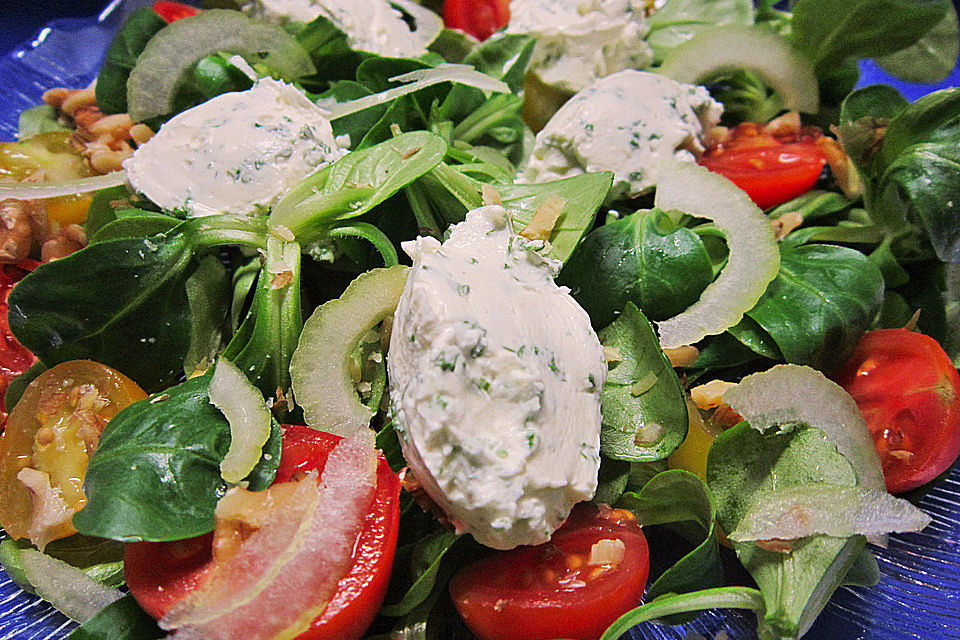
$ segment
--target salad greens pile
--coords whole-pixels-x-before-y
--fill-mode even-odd
[[[235,364],[261,392],[274,417],[259,463],[244,480],[254,492],[272,484],[281,457],[281,423],[305,421],[291,389],[291,361],[304,333],[304,319],[325,302],[338,299],[360,273],[401,262],[400,243],[422,235],[440,239],[474,207],[502,202],[519,232],[551,205],[560,209],[542,252],[563,264],[557,279],[585,309],[608,355],[609,375],[602,389],[601,484],[594,500],[631,511],[655,535],[672,536],[684,555],[655,573],[644,604],[621,617],[603,637],[612,640],[640,622],[683,623],[705,608],[742,608],[756,613],[761,638],[797,638],[804,634],[839,585],[876,583],[878,573],[864,529],[840,534],[818,530],[791,542],[787,552],[743,533],[763,505],[830,489],[856,514],[868,484],[860,450],[806,418],[767,420],[755,413],[718,435],[708,454],[705,477],[666,465],[699,410],[688,401],[688,388],[713,380],[738,380],[784,362],[831,373],[844,362],[867,329],[905,326],[919,309],[918,328],[938,340],[960,364],[957,294],[960,270],[960,88],[940,91],[911,103],[887,85],[855,89],[858,59],[873,58],[886,69],[914,81],[937,80],[954,67],[960,35],[949,0],[797,0],[787,12],[772,2],[667,0],[648,19],[655,67],[719,25],[761,25],[808,65],[818,87],[820,111],[804,115],[804,123],[833,128],[855,169],[852,189],[842,189],[827,171],[812,191],[763,212],[767,221],[799,216],[799,224],[778,241],[779,269],[738,323],[697,343],[697,357],[676,367],[663,352],[653,323],[675,317],[695,303],[729,263],[728,239],[719,225],[694,213],[658,208],[654,194],[604,205],[614,177],[600,170],[537,185],[514,182],[534,143],[523,116],[524,82],[536,41],[522,34],[499,34],[480,44],[446,31],[418,58],[392,58],[352,49],[346,34],[327,18],[281,26],[257,22],[236,11],[217,9],[169,25],[149,8],[133,13],[114,38],[96,84],[97,104],[104,113],[126,113],[154,127],[215,96],[252,87],[250,71],[292,82],[335,116],[332,131],[350,151],[303,181],[263,215],[184,216],[118,186],[95,193],[84,226],[90,245],[67,257],[37,267],[9,295],[11,331],[40,361],[7,389],[8,411],[36,376],[61,362],[85,358],[117,369],[151,395],[121,411],[105,428],[85,475],[86,506],[72,519],[79,534],[50,544],[44,552],[113,587],[119,583],[120,542],[181,540],[213,531],[215,504],[228,488],[219,467],[230,445],[231,423],[208,401],[212,367],[219,356]],[[468,638],[446,591],[455,570],[485,552],[473,539],[451,532],[403,491],[398,549],[389,593],[368,638],[429,640],[445,631]],[[699,79],[725,108],[725,123],[769,120],[783,111],[783,94],[754,69],[723,64]],[[386,403],[385,345],[378,338],[351,345],[362,399],[378,429],[377,444],[395,471],[406,466]],[[75,640],[156,638],[163,634],[128,595],[95,614],[70,636]],[[33,589],[20,557],[28,543],[3,540],[0,557],[9,575]],[[451,63],[462,64],[503,84],[502,92],[473,86]],[[725,576],[723,531],[746,574]],[[47,129],[39,113],[22,121],[24,137]]]

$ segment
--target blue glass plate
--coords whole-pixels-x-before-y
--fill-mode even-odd
[[[874,548],[883,577],[879,585],[872,588],[840,588],[806,637],[812,640],[960,640],[960,465],[955,465],[947,478],[940,481],[918,504],[935,520],[923,533],[893,536],[887,549]],[[150,0],[114,0],[96,18],[54,20],[29,41],[0,60],[0,140],[15,140],[19,111],[39,103],[43,91],[55,86],[82,87],[92,82],[112,35],[129,12]],[[41,600],[20,590],[0,571],[0,640],[53,640],[65,637],[75,625]],[[730,640],[750,640],[756,637],[753,617],[739,612],[706,612],[689,624],[677,627],[660,627],[648,623],[631,631],[635,640],[711,638],[723,631]],[[940,85],[915,85],[896,81],[870,62],[861,65],[861,84],[892,83],[911,99],[945,86],[960,85],[960,68]],[[0,13],[0,28],[14,17]]]

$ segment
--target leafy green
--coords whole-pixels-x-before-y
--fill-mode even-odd
[[[186,291],[191,320],[190,343],[184,361],[184,371],[189,375],[196,371],[205,371],[213,362],[220,349],[225,331],[228,288],[227,272],[216,256],[208,255],[201,259],[198,268],[185,284]]]
[[[753,24],[754,18],[753,3],[748,0],[667,0],[651,14],[647,21],[649,29],[646,40],[654,50],[654,64],[661,64],[664,58],[673,48],[691,38],[702,30],[718,24]]]
[[[153,618],[142,609],[132,595],[128,594],[104,608],[93,617],[71,632],[66,640],[156,640],[165,636],[166,632],[159,628]]]
[[[943,81],[955,67],[960,49],[960,28],[955,10],[948,10],[941,21],[928,31],[914,44],[904,49],[877,59],[877,63],[887,72],[903,80],[920,83],[933,83]]]
[[[661,349],[653,328],[633,303],[627,303],[620,317],[598,334],[603,345],[616,351],[620,360],[610,362],[610,370],[601,394],[602,423],[601,428],[601,453],[612,458],[637,462],[646,462],[664,458],[680,445],[685,438],[688,424],[687,409],[678,377]]]
[[[716,499],[719,525],[726,531],[734,531],[741,520],[763,493],[772,489],[822,482],[853,487],[857,485],[857,477],[850,463],[836,451],[836,447],[821,430],[807,426],[762,433],[743,422],[721,434],[710,449],[707,466],[707,482]],[[783,637],[796,638],[803,634],[821,610],[863,548],[866,540],[861,536],[842,538],[817,535],[794,541],[790,553],[767,550],[753,543],[733,542],[739,559],[755,580],[763,594],[766,607],[765,621]]]
[[[947,0],[836,0],[830,3],[817,0],[798,0],[794,6],[791,24],[791,37],[795,46],[810,58],[819,74],[834,68],[847,60],[887,55],[911,46],[943,19],[952,4]]]
[[[124,238],[93,244],[65,258],[44,264],[23,279],[10,295],[10,327],[17,339],[49,366],[73,359],[90,359],[118,369],[148,390],[161,388],[179,375],[189,346],[190,318],[185,284],[196,268],[193,249],[184,234],[175,234],[160,240]]]
[[[88,237],[93,238],[100,228],[117,219],[115,209],[132,207],[129,192],[124,184],[119,186],[100,190],[94,193],[83,225]]]
[[[527,35],[500,33],[486,40],[463,59],[463,63],[472,65],[476,70],[506,82],[512,92],[517,93],[522,89],[524,80],[535,44],[535,39]]]
[[[148,41],[167,24],[158,14],[148,7],[144,7],[130,15],[118,31],[107,51],[106,57],[102,65],[98,76],[95,90],[97,104],[103,112],[109,114],[127,112],[127,80],[139,56],[143,51]]]
[[[723,570],[720,560],[716,521],[716,511],[712,494],[703,481],[692,473],[678,469],[661,472],[655,476],[638,492],[625,494],[616,505],[631,510],[643,526],[681,523],[685,525],[678,530],[694,545],[693,549],[658,577],[649,588],[646,596],[649,601],[669,593],[688,593],[700,589],[720,586],[723,581]]]
[[[400,617],[408,614],[427,599],[437,586],[443,559],[460,538],[458,534],[445,530],[440,530],[434,534],[398,549],[395,566],[407,570],[399,572],[392,580],[391,591],[401,594],[398,598],[387,597],[387,603],[380,610],[380,615],[391,617]],[[445,581],[451,577],[448,570],[444,575]],[[441,580],[440,588],[445,588],[445,582]]]
[[[84,488],[89,503],[74,516],[74,524],[81,533],[122,541],[164,541],[193,537],[213,530],[215,503],[228,489],[220,474],[220,464],[230,445],[230,428],[226,419],[209,401],[207,390],[210,374],[189,380],[150,398],[128,406],[109,422],[88,465]],[[251,491],[266,488],[272,482],[280,457],[280,427],[274,420],[271,437],[264,448],[264,457],[247,479]]]
[[[833,245],[817,244],[794,247],[782,244],[780,271],[753,309],[746,314],[769,334],[787,362],[810,365],[830,371],[843,363],[881,307],[884,288],[882,275],[877,267],[858,251]]]
[[[679,226],[665,212],[656,209],[635,213],[600,227],[589,233],[567,262],[558,277],[558,282],[570,288],[575,299],[589,314],[594,326],[604,327],[613,320],[627,302],[633,303],[652,319],[661,320],[677,315],[699,299],[700,295],[713,278],[713,270],[709,256],[699,236],[689,229]]]

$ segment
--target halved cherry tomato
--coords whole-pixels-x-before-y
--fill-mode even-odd
[[[20,344],[13,335],[8,325],[8,297],[16,283],[35,268],[39,263],[32,260],[26,260],[16,265],[8,264],[0,265],[0,431],[2,431],[7,415],[4,396],[11,381],[20,375],[35,363],[37,359],[31,352]]]
[[[910,490],[928,482],[947,469],[960,455],[960,376],[948,356],[934,338],[904,329],[883,329],[866,333],[850,358],[836,375],[837,382],[853,397],[865,418],[879,453],[888,490],[893,493]]]
[[[361,637],[373,620],[386,593],[394,558],[399,522],[399,479],[381,454],[378,461],[376,493],[354,550],[354,562],[348,572],[340,581],[336,592],[323,613],[297,640],[352,640]],[[130,592],[150,615],[159,619],[176,603],[198,586],[212,568],[212,533],[194,539],[158,543],[144,542],[127,544],[125,555],[125,576]],[[329,454],[341,438],[308,427],[284,425],[282,458],[275,482],[286,482],[313,469],[323,469]]]
[[[483,41],[502,28],[508,23],[510,17],[509,4],[508,0],[444,0],[442,12],[445,25],[449,28],[461,30]]]
[[[755,123],[744,123],[734,128],[731,138],[719,146],[709,150],[697,161],[703,166],[726,177],[747,193],[760,208],[765,209],[788,201],[810,190],[816,183],[826,162],[824,155],[818,148],[815,141],[819,134],[813,135],[809,129],[792,138],[775,137],[762,131],[762,125]]]
[[[585,504],[575,508],[569,519],[553,536],[549,543],[494,553],[467,566],[454,576],[449,588],[454,604],[470,630],[481,640],[546,640],[557,638],[596,640],[616,618],[640,603],[649,570],[648,546],[640,527],[630,512]]]
[[[157,0],[152,6],[153,11],[169,24],[183,18],[192,16],[197,14],[200,10],[193,6],[170,0]]]
[[[28,538],[40,547],[51,541],[76,533],[71,520],[73,514],[86,505],[83,483],[88,462],[108,421],[126,406],[146,397],[145,393],[126,376],[104,365],[87,360],[64,362],[43,373],[30,383],[9,416],[4,433],[0,437],[0,525],[14,538]]]

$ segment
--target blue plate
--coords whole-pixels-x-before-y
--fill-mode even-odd
[[[918,504],[934,521],[923,533],[893,536],[887,549],[874,548],[883,577],[879,585],[871,588],[840,588],[806,637],[812,640],[960,640],[960,465],[955,465],[948,477],[939,481]],[[111,37],[127,13],[150,0],[114,0],[95,18],[53,20],[31,40],[0,59],[0,140],[15,140],[19,111],[39,103],[43,91],[55,86],[82,87],[93,81]],[[75,625],[41,600],[20,590],[0,571],[0,640],[54,640],[66,636]],[[681,627],[663,627],[646,624],[630,632],[635,640],[713,638],[722,631],[731,640],[755,639],[755,619],[738,611],[708,612]],[[861,84],[884,82],[895,85],[910,99],[946,86],[960,85],[960,68],[939,85],[917,85],[896,81],[870,62],[863,62]],[[0,15],[0,28],[14,17]]]

